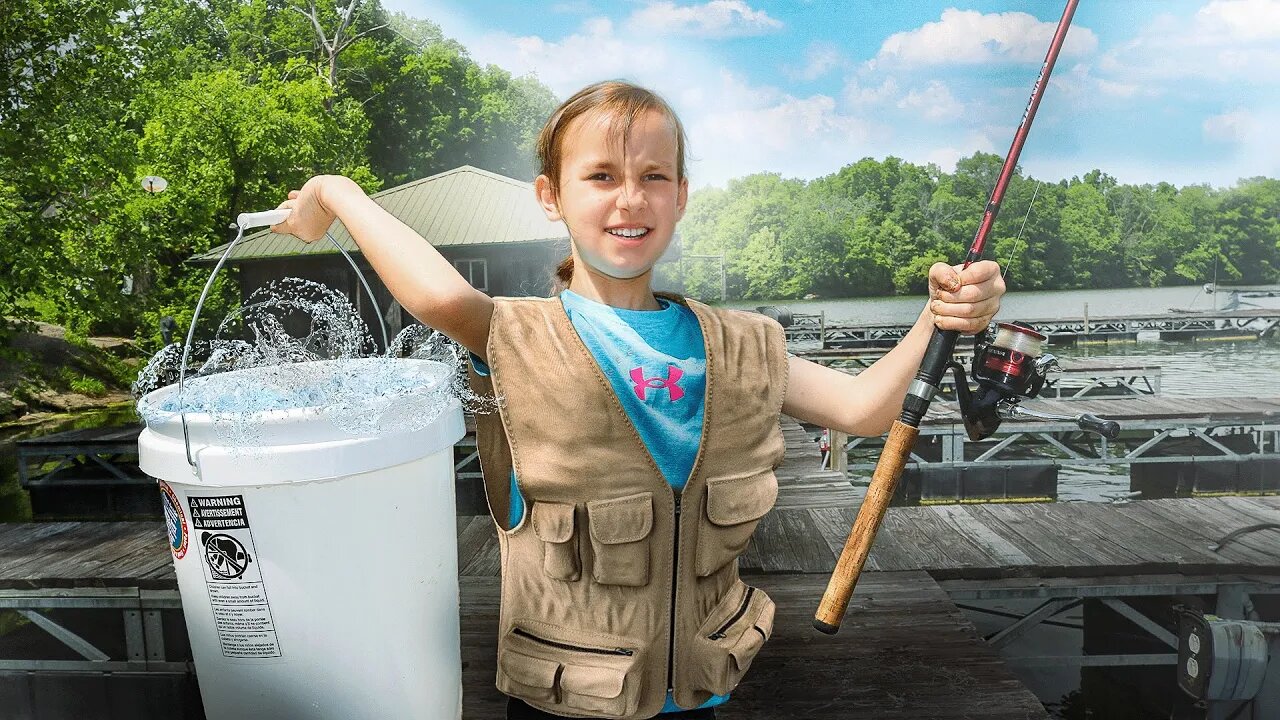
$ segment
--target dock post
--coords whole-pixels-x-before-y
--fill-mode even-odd
[[[829,461],[829,469],[835,471],[847,474],[847,458],[846,446],[848,439],[848,435],[841,431],[833,429],[828,429],[830,446]]]
[[[1084,333],[1087,337],[1090,333],[1090,327],[1089,314],[1088,303],[1085,301],[1083,314],[1084,318]]]

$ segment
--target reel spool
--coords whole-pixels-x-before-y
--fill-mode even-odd
[[[1023,398],[1035,398],[1047,383],[1048,373],[1059,367],[1056,356],[1041,352],[1046,336],[1025,322],[1000,322],[993,340],[988,332],[976,337],[971,375],[978,389],[970,391],[964,367],[954,360],[947,365],[953,372],[963,421],[970,441],[979,441],[994,434],[1004,419],[1012,417],[1028,417],[1042,420],[1074,422],[1082,429],[1115,439],[1119,432],[1119,424],[1085,413],[1074,415],[1057,415],[1029,410],[1018,405]]]

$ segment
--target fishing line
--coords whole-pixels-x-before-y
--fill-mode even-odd
[[[1034,190],[1033,195],[1028,208],[1021,225],[1008,259],[1002,269],[1001,277],[1004,278],[1015,257],[1017,249],[1030,214],[1037,196],[1040,185],[1037,183]]]

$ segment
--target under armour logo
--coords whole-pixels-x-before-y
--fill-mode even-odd
[[[684,373],[681,369],[673,365],[669,365],[666,380],[659,377],[645,378],[642,367],[635,367],[630,372],[630,376],[634,384],[634,390],[637,396],[641,401],[645,401],[647,389],[668,389],[671,401],[677,401],[685,394],[678,384]]]

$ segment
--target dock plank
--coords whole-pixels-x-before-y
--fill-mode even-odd
[[[834,558],[838,558],[842,551],[856,516],[856,509],[836,507],[813,508],[807,511],[814,526],[821,534]],[[869,571],[878,571],[883,569],[877,559],[874,545],[864,564],[864,568]]]
[[[1090,566],[1092,558],[1079,550],[1071,543],[1066,541],[1058,528],[1046,527],[1035,519],[1032,512],[1043,512],[1035,508],[1033,504],[1021,504],[1016,506],[996,505],[976,505],[969,507],[972,514],[995,532],[1013,542],[1034,560],[1038,571],[1050,574],[1064,574],[1074,567]]]
[[[1142,508],[1146,512],[1167,517],[1170,522],[1179,522],[1187,536],[1202,538],[1206,547],[1217,544],[1229,533],[1255,523],[1253,519],[1228,510],[1216,500],[1201,500],[1194,506],[1164,503]],[[1247,534],[1214,553],[1225,562],[1236,562],[1262,565],[1280,563],[1279,543],[1259,534]]]
[[[827,719],[855,717],[865,720],[924,718],[946,720],[976,717],[1015,720],[1048,718],[1042,706],[977,636],[975,631],[932,579],[922,573],[877,574],[860,584],[841,632],[833,637],[819,634],[811,628],[812,613],[826,583],[822,575],[746,575],[743,580],[766,591],[777,605],[773,634],[728,703],[716,709],[721,720],[747,720],[784,717]],[[494,687],[497,623],[497,580],[489,578],[464,578],[462,584],[464,683],[464,717],[470,720],[498,720],[505,717],[505,698]]]
[[[1014,544],[979,521],[968,510],[970,506],[962,505],[938,505],[931,508],[943,521],[949,524],[954,532],[964,537],[985,552],[990,564],[1005,567],[1015,567],[1032,565],[1034,561]]]

